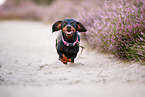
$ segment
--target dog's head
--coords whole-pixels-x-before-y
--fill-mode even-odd
[[[79,22],[78,22],[73,19],[66,19],[63,21],[58,21],[53,24],[52,28],[52,32],[59,31],[57,30],[62,30],[62,31],[66,36],[69,40],[75,32],[76,34],[76,31],[82,32],[86,32],[87,31],[85,27]]]

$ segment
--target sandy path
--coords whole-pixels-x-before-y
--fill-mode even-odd
[[[0,21],[0,97],[145,97],[145,66],[140,65],[136,63],[129,64],[122,63],[114,59],[110,56],[104,55],[97,53],[86,47],[80,58],[77,58],[75,64],[64,65],[57,60],[58,56],[55,49],[55,39],[58,33],[51,33],[51,26],[41,23],[37,22],[19,21]]]

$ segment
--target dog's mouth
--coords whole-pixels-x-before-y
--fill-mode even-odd
[[[70,39],[73,35],[74,31],[72,30],[67,31],[69,30],[67,30],[65,30],[63,31],[68,39]]]
[[[68,35],[72,35],[75,31],[74,29],[63,29],[63,32]]]
[[[73,31],[68,30],[70,31],[65,31],[65,34],[70,35],[71,35],[75,32],[72,30]]]

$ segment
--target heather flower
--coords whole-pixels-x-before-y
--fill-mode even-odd
[[[96,46],[95,48],[99,49],[99,51],[112,53],[113,54],[119,58],[123,60],[133,60],[138,61],[145,60],[145,50],[145,13],[145,1],[141,0],[136,1],[130,0],[132,1],[123,0],[122,2],[117,4],[112,2],[106,2],[105,1],[103,10],[100,12],[90,12],[89,11],[89,15],[83,17],[87,17],[87,20],[83,21],[83,19],[84,20],[81,16],[79,20],[84,22],[85,25],[89,28],[87,33],[84,35],[82,36],[85,37],[89,42],[91,38],[92,39],[95,41],[91,41],[94,46]],[[87,21],[90,21],[91,19],[91,23],[88,24]],[[81,12],[84,13],[88,14],[87,12]],[[124,3],[127,1],[129,3]]]

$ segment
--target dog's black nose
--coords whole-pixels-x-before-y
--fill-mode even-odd
[[[71,29],[71,26],[67,26],[67,29]]]

